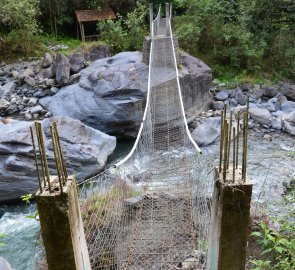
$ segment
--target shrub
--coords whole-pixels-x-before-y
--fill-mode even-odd
[[[147,22],[146,24],[147,7],[139,2],[137,2],[136,8],[131,12],[127,14],[125,18],[119,15],[116,21],[109,20],[102,22],[98,22],[98,30],[100,31],[102,40],[111,46],[113,52],[119,52],[125,50],[141,50],[141,46],[143,41],[144,36],[147,32]]]
[[[19,56],[26,56],[35,54],[40,48],[40,40],[38,34],[38,24],[36,18],[38,14],[38,0],[2,0],[0,8],[0,55],[4,58],[13,58]]]

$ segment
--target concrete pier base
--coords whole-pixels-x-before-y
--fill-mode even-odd
[[[248,178],[246,179],[245,184],[242,180],[242,172],[241,168],[236,169],[235,180],[233,183],[232,168],[229,168],[225,182],[216,168],[216,180],[214,189],[213,202],[211,214],[211,221],[209,235],[209,241],[207,263],[207,270],[245,270],[247,240],[248,236],[248,231],[250,212],[250,206],[252,191],[252,186]]]
[[[36,195],[36,199],[41,225],[41,231],[46,253],[46,257],[49,270],[90,270],[91,268],[90,263],[79,206],[75,178],[71,176],[63,187],[63,193],[60,192],[57,177],[51,177],[51,185],[54,192],[51,193],[47,190],[43,189],[43,192],[38,191]]]

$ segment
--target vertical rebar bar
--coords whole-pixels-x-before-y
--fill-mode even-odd
[[[223,111],[221,111],[221,122],[220,137],[220,150],[219,165],[219,173],[221,173],[222,167],[222,157],[223,151],[224,135],[224,124],[223,115]]]
[[[65,180],[64,178],[64,184],[67,181],[68,175],[66,168],[65,162],[62,151],[60,142],[60,138],[59,133],[58,131],[56,122],[53,122],[53,124],[55,131],[57,139],[57,145],[59,150],[59,154],[61,159],[61,162],[64,176]]]
[[[227,120],[224,125],[224,151],[223,168],[223,178],[224,182],[226,181],[227,165],[227,155],[228,151],[227,153],[228,141],[228,125]]]
[[[235,161],[236,163],[236,156],[235,158],[236,152],[236,139],[235,141],[236,133],[236,129],[237,128],[233,127],[233,183],[235,183],[235,172],[236,166]]]
[[[56,142],[56,137],[54,133],[54,131],[52,125],[50,125],[50,131],[52,139],[52,143],[54,156],[57,172],[59,182],[60,186],[60,190],[61,194],[63,192],[63,188],[60,172],[61,172],[60,168],[59,159],[57,152],[58,152]]]
[[[228,162],[230,158],[231,139],[232,132],[232,128],[233,114],[234,113],[230,112],[230,117],[229,128],[228,137],[229,135],[228,143],[228,147],[227,152],[228,150],[227,158],[228,156]],[[227,170],[229,167],[229,161],[227,164]]]
[[[237,136],[236,140],[237,138],[236,147],[236,169],[238,168],[239,156],[239,144],[240,128],[240,111],[238,111],[237,122],[237,134],[236,138]]]
[[[247,108],[246,112],[245,133],[245,148],[244,161],[244,165],[243,176],[242,178],[245,182],[246,180],[247,164],[247,160],[248,144],[248,131],[249,115],[249,95],[247,98]]]
[[[42,145],[41,140],[39,135],[38,126],[37,122],[35,122],[35,127],[37,139],[38,145],[39,154],[41,163],[41,168],[42,174],[44,185],[45,188],[47,185],[46,181],[45,168],[43,158],[44,156],[42,150]]]
[[[44,164],[45,174],[47,178],[47,181],[50,194],[52,191],[51,189],[50,178],[48,164],[46,154],[46,152],[44,140],[42,128],[42,124],[41,123],[37,123],[38,131],[41,143],[41,145],[43,157]]]
[[[246,146],[246,120],[247,114],[245,111],[243,115],[244,116],[243,119],[243,143],[242,160],[242,180],[245,181],[245,162]]]
[[[38,159],[37,157],[35,143],[34,136],[32,127],[30,125],[30,130],[32,142],[33,149],[34,155],[35,163],[37,174],[39,186],[40,192],[40,193],[44,192],[42,190],[42,186],[40,176],[39,170]]]

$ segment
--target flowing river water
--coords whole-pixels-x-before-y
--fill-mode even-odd
[[[250,131],[248,153],[248,174],[253,184],[253,194],[252,205],[263,209],[268,213],[274,215],[278,215],[287,209],[283,202],[282,197],[284,190],[284,183],[288,183],[295,178],[295,138],[280,132],[271,134],[274,140],[270,141],[263,139],[264,133],[257,131]],[[0,243],[4,242],[6,246],[0,247],[0,256],[8,260],[14,270],[31,270],[35,269],[35,263],[40,251],[38,247],[38,236],[40,232],[39,221],[28,217],[36,212],[36,207],[34,203],[29,204],[5,205],[0,206],[0,233],[6,234],[4,238],[0,239]],[[134,141],[120,141],[113,155],[109,158],[108,165],[112,164],[126,155],[130,150]],[[207,154],[218,153],[218,144],[214,144],[204,149]]]

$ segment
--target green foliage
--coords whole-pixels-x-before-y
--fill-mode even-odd
[[[183,1],[183,7],[187,10],[183,15],[175,18],[176,32],[179,38],[180,47],[192,54],[201,58],[210,64],[214,69],[215,75],[219,76],[230,70],[234,75],[242,72],[256,74],[263,72],[271,72],[278,76],[291,77],[295,77],[295,64],[293,60],[295,56],[295,39],[294,35],[295,21],[293,13],[295,8],[291,3],[291,0],[276,0],[272,1],[264,0],[236,0],[232,1],[224,0],[198,0],[188,1]]]
[[[251,234],[252,236],[257,237],[258,241],[262,248],[264,254],[268,255],[269,259],[265,260],[254,260],[250,262],[255,266],[251,269],[256,270],[291,270],[295,269],[295,228],[294,224],[295,214],[295,210],[291,208],[289,214],[282,218],[277,218],[273,220],[277,224],[278,230],[273,230],[263,222],[260,224],[261,230]],[[294,193],[289,197],[285,197],[287,205],[294,204],[295,200],[295,195]]]
[[[1,241],[0,242],[0,247],[6,246],[6,243],[5,243]],[[1,233],[0,234],[0,239],[1,239],[5,238],[5,234]]]
[[[36,18],[38,14],[38,0],[1,0],[0,11],[0,19],[2,26],[2,30],[4,27],[9,30],[18,29],[22,29],[23,31],[27,31],[33,34],[38,32],[38,24]]]
[[[50,31],[53,36],[57,37],[60,32],[61,29],[64,24],[69,24],[73,23],[73,15],[74,8],[70,0],[40,0],[40,9],[42,12],[41,20],[46,30]]]
[[[118,15],[118,19],[116,21],[110,20],[99,22],[97,26],[101,34],[101,38],[105,43],[109,44],[114,52],[119,52],[125,50],[141,50],[141,46],[143,41],[144,36],[147,31],[147,25],[145,20],[147,13],[147,7],[139,2],[137,2],[136,8],[131,12],[130,12],[124,17]]]
[[[33,194],[28,194],[21,196],[22,201],[28,204],[30,204],[30,200],[33,198]]]
[[[38,4],[38,0],[1,0],[0,11],[0,56],[4,58],[23,56],[31,55],[41,50],[38,33],[40,32],[38,24],[36,18],[39,13]]]

